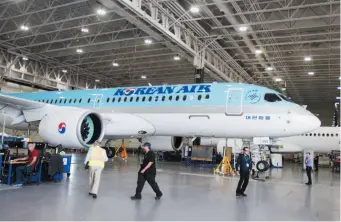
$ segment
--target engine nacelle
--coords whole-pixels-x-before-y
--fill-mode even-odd
[[[142,143],[148,142],[151,143],[151,149],[157,151],[178,151],[182,149],[184,142],[184,138],[182,137],[161,136],[160,136],[149,136],[151,137],[146,137],[142,138]]]
[[[97,140],[102,140],[104,136],[104,127],[102,119],[100,115],[96,113],[87,110],[77,109],[70,109],[65,110],[59,110],[55,113],[48,114],[41,119],[39,126],[39,134],[43,140],[53,146],[61,145],[67,148],[81,148],[88,147],[92,144]]]

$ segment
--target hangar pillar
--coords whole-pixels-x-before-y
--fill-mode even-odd
[[[195,72],[195,83],[204,83],[204,68],[198,69],[196,67]]]

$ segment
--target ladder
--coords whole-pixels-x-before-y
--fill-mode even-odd
[[[216,174],[216,173],[220,175],[224,175],[223,176],[230,174],[228,175],[234,176],[235,174],[235,172],[233,170],[229,160],[228,161],[228,157],[224,157],[222,161],[220,163],[214,170],[214,174]]]

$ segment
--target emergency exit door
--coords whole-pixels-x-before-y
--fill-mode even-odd
[[[241,88],[230,88],[232,89],[228,89],[227,93],[226,106],[226,115],[242,115],[243,111],[243,94],[244,90]]]

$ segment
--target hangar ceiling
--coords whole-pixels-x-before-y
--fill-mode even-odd
[[[2,79],[15,80],[56,89],[106,87],[157,84],[192,83],[194,79],[194,68],[205,67],[205,82],[222,81],[231,81],[252,83],[262,85],[282,91],[298,103],[306,105],[314,112],[319,114],[326,126],[331,124],[334,104],[339,93],[340,79],[340,1],[325,0],[143,0],[4,0],[0,2],[0,72]]]

